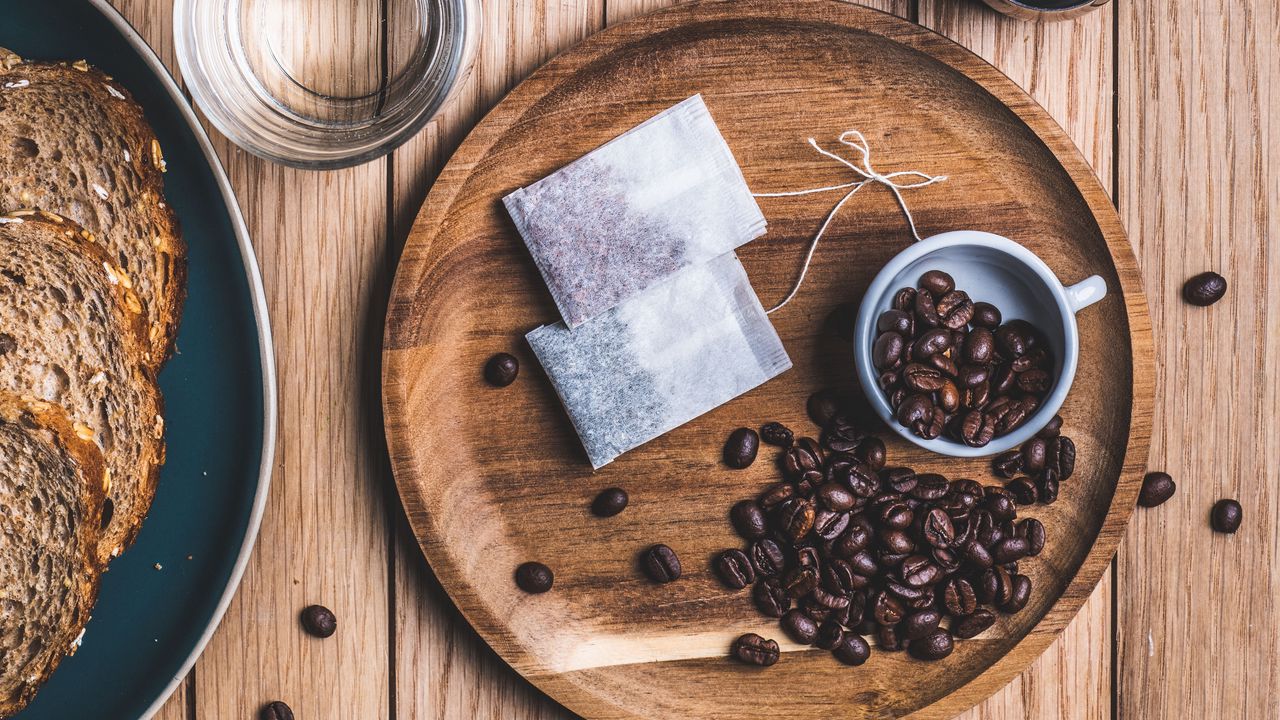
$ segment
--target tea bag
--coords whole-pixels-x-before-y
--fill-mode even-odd
[[[595,469],[601,467],[620,455],[726,402],[787,370],[792,365],[734,252],[684,270],[571,331],[564,323],[538,327],[526,336],[561,399]]]
[[[504,198],[504,203],[538,267],[567,326],[572,329],[686,267],[718,257],[765,233],[766,223],[729,148],[698,94],[650,119],[549,176]]]

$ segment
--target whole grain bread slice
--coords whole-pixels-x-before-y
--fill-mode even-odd
[[[21,211],[0,217],[0,388],[63,406],[80,434],[94,439],[106,458],[108,492],[98,558],[104,561],[124,550],[132,542],[149,508],[164,457],[162,401],[152,373],[144,361],[146,331],[137,297],[122,281],[118,265],[72,221],[40,211]]]
[[[104,498],[104,460],[95,443],[77,435],[64,411],[56,406],[0,390],[0,457],[4,470],[0,478],[0,590],[0,717],[10,717],[25,707],[65,655],[74,653],[96,600],[102,568],[97,549]]]
[[[120,280],[137,292],[147,323],[149,365],[157,369],[172,353],[186,291],[186,247],[180,235],[176,215],[164,200],[162,175],[165,165],[160,145],[141,108],[122,85],[82,61],[71,63],[27,62],[0,47],[0,212],[33,207],[62,215],[79,223],[101,244],[121,271]]]

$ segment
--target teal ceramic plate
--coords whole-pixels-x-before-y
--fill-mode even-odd
[[[269,327],[257,265],[233,194],[207,138],[173,80],[149,48],[117,13],[100,0],[0,0],[0,45],[32,59],[86,59],[126,85],[141,103],[162,144],[169,169],[164,179],[167,200],[177,212],[189,250],[189,291],[177,344],[178,353],[159,376],[166,404],[167,460],[151,512],[134,547],[111,564],[79,652],[64,661],[28,709],[16,717],[25,720],[84,718],[131,720],[153,714],[194,662],[229,603],[248,557],[265,501],[274,444],[275,386]]]

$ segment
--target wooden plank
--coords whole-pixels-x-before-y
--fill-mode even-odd
[[[1108,189],[1112,185],[1113,93],[1113,12],[1108,8],[1067,23],[1029,23],[1002,16],[977,3],[959,3],[949,0],[920,0],[919,22],[957,41],[996,66],[1033,96],[1068,133]],[[1035,664],[998,693],[961,717],[973,720],[1025,718],[1101,718],[1111,716],[1111,689],[1112,579],[1109,571],[1070,625]]]
[[[1280,120],[1280,11],[1273,2],[1241,3],[1228,0],[1187,0],[1175,3],[1118,3],[1119,88],[1118,201],[1145,272],[1159,361],[1151,467],[1168,471],[1178,483],[1178,495],[1158,509],[1138,511],[1118,558],[1122,590],[1118,595],[1118,715],[1123,718],[1280,718],[1280,476],[1280,436],[1274,427],[1280,412],[1280,327],[1275,310],[1280,296]],[[1225,275],[1230,284],[1226,298],[1211,308],[1189,307],[1178,296],[1185,279],[1209,268]],[[1244,507],[1244,526],[1233,536],[1212,533],[1206,521],[1212,504],[1221,497],[1236,497]]]
[[[235,189],[258,254],[273,325],[279,383],[280,423],[276,471],[258,543],[237,596],[194,672],[198,717],[248,717],[266,700],[285,699],[300,717],[386,717],[389,710],[388,532],[384,502],[386,468],[379,423],[375,360],[380,342],[376,331],[386,290],[386,160],[343,171],[320,173],[291,170],[263,162],[238,149],[209,128]],[[172,0],[121,0],[122,9],[172,67]],[[298,626],[298,611],[314,602],[333,608],[339,619],[339,634],[328,640],[309,639]],[[354,42],[347,23],[318,26],[306,40],[317,44],[344,39]],[[332,74],[337,87],[349,81],[337,66],[312,67],[313,79]],[[162,717],[185,717],[186,692],[172,698]],[[370,57],[375,57],[380,36],[366,32]],[[382,274],[382,284],[368,282]]]
[[[573,717],[570,713],[533,688],[489,649],[455,608],[430,571],[397,505],[396,514],[400,528],[393,550],[395,573],[395,687],[395,715],[399,718],[536,720]],[[549,0],[485,0],[485,35],[472,73],[442,113],[423,132],[394,153],[391,162],[393,246],[400,248],[435,176],[468,131],[508,90],[549,58],[603,27],[603,0]],[[395,35],[400,25],[390,24],[392,53],[409,43]]]

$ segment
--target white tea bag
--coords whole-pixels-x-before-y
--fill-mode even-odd
[[[620,455],[764,383],[792,366],[735,253],[727,253],[708,262],[684,270],[571,331],[562,323],[539,327],[526,336],[563,403],[595,469],[601,467]]]
[[[700,95],[695,95],[645,122],[549,176],[504,198],[504,203],[534,259],[568,328],[574,328],[686,267],[718,257],[765,233],[766,221]]]

